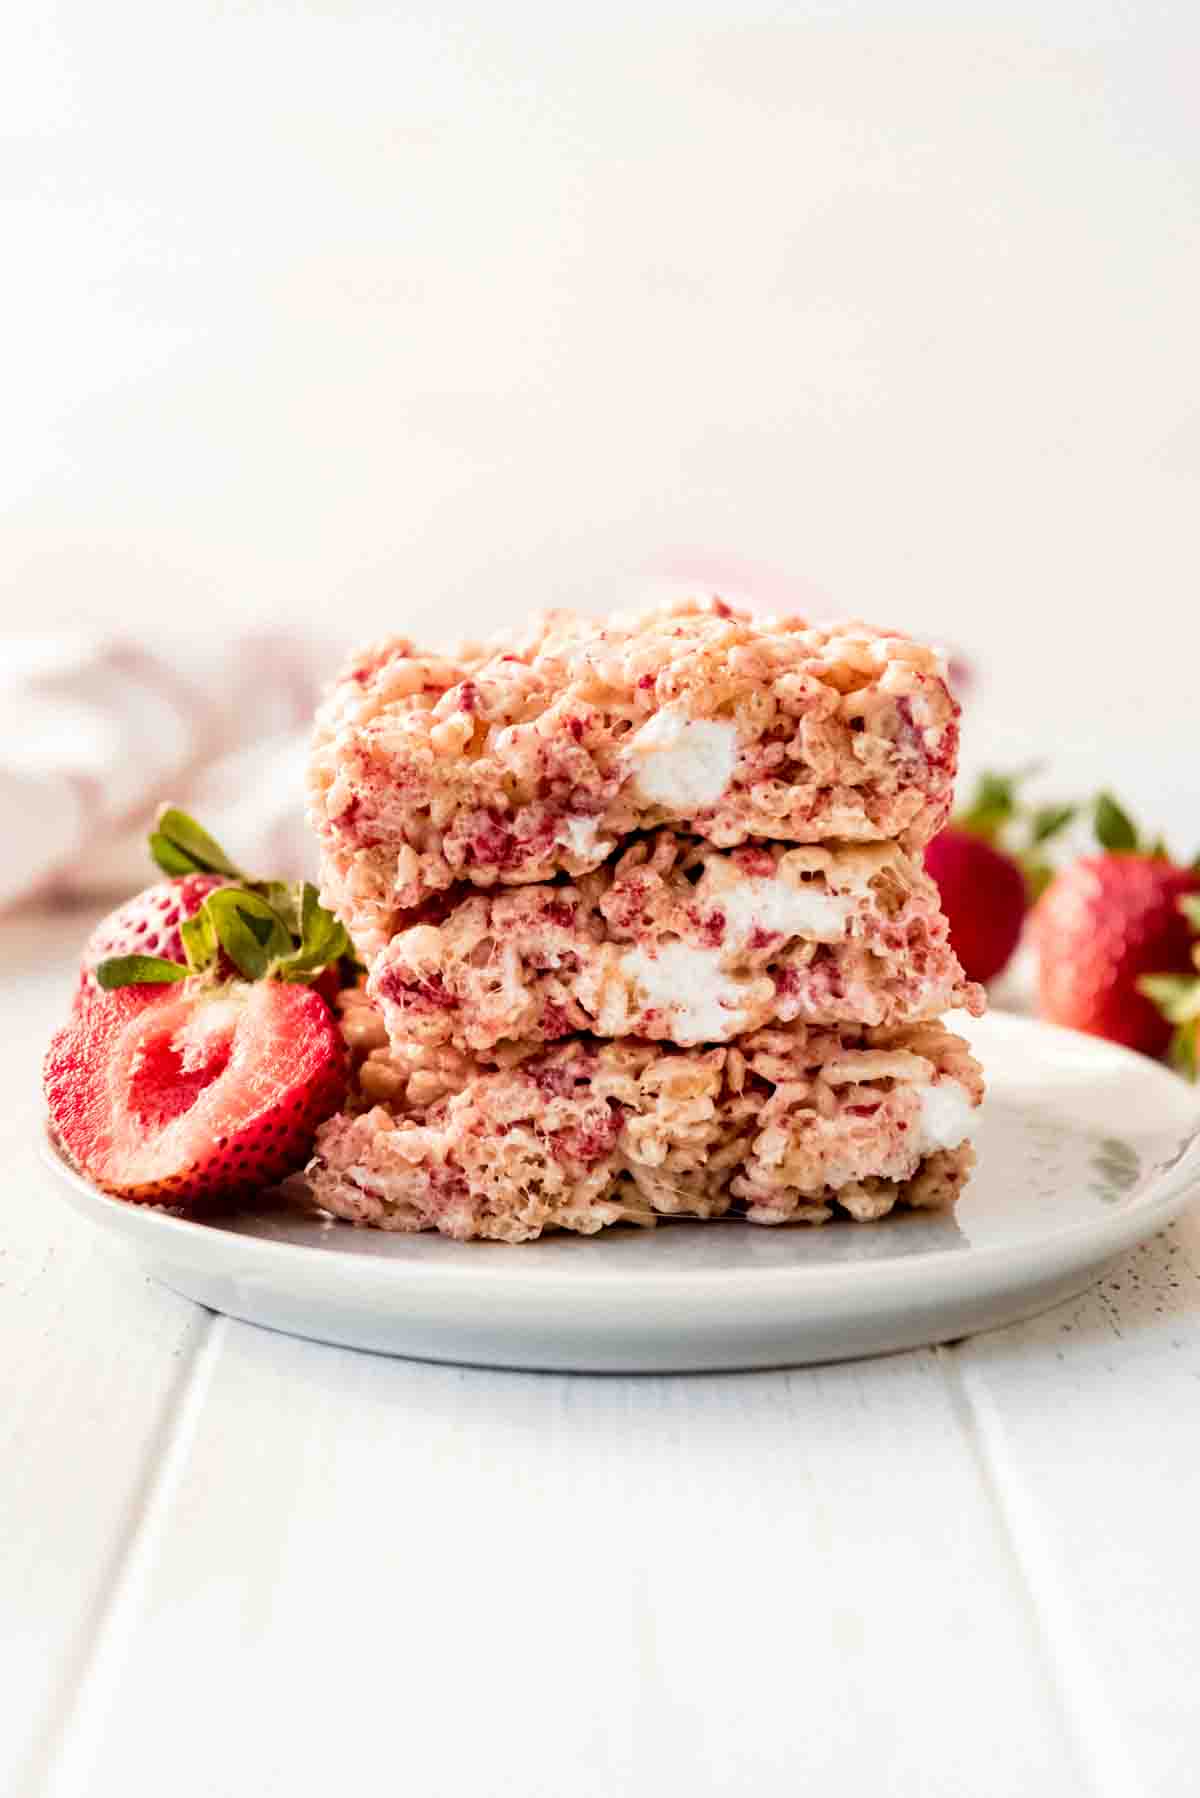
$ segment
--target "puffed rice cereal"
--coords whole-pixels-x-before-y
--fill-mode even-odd
[[[757,1224],[822,1223],[836,1214],[866,1222],[895,1208],[952,1206],[974,1162],[966,1137],[982,1093],[982,1076],[965,1043],[936,1022],[853,1032],[794,1025],[752,1032],[737,1045],[685,1050],[629,1039],[614,1043],[578,1037],[544,1050],[514,1050],[505,1065],[485,1068],[452,1048],[390,1047],[378,1015],[358,993],[347,1000],[345,1026],[356,1068],[354,1105],[322,1126],[308,1175],[317,1204],[349,1222],[400,1231],[437,1230],[449,1236],[523,1242],[557,1228],[590,1234],[618,1222],[653,1223],[660,1215],[712,1218],[735,1214]]]
[[[939,655],[921,644],[856,623],[820,628],[797,618],[756,618],[716,601],[687,601],[643,616],[594,620],[559,611],[534,620],[527,630],[442,656],[425,652],[403,636],[386,639],[355,657],[320,710],[310,770],[310,813],[321,847],[323,893],[368,959],[409,922],[412,910],[459,881],[484,889],[586,875],[601,866],[629,834],[668,824],[726,849],[756,838],[799,844],[892,841],[916,851],[939,829],[948,812],[957,757],[958,713]]]

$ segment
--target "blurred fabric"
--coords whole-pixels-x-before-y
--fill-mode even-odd
[[[304,820],[304,761],[317,697],[342,659],[343,643],[260,631],[227,642],[163,640],[157,644],[88,634],[7,643],[0,675],[0,825],[11,848],[0,876],[0,906],[30,894],[122,894],[149,879],[145,837],[156,807],[167,800],[193,813],[241,865],[256,873],[282,877],[313,873],[316,853]],[[680,546],[659,551],[614,598],[620,610],[640,610],[681,597],[712,594],[757,612],[831,619],[839,611],[815,583],[749,557]],[[450,615],[425,640],[444,647],[464,634]],[[517,623],[537,603],[527,603],[494,622],[494,629]],[[954,684],[961,698],[968,677],[965,662],[953,657]],[[400,605],[395,625],[407,624]]]
[[[0,681],[0,826],[10,850],[0,871],[0,906],[29,895],[123,894],[150,878],[144,838],[157,805],[167,800],[195,814],[239,864],[254,872],[286,877],[313,872],[315,853],[303,817],[304,758],[317,696],[340,659],[340,648],[327,640],[263,631],[227,641],[146,641],[88,634],[8,641]],[[831,609],[818,589],[798,578],[746,558],[676,548],[652,558],[622,597],[627,607],[652,605],[681,594],[719,592],[735,603],[770,611],[828,615]],[[448,621],[439,639],[446,643],[459,634]]]
[[[122,896],[153,878],[144,839],[158,804],[177,803],[197,817],[241,866],[263,875],[286,877],[315,873],[315,849],[304,819],[304,767],[314,707],[352,637],[368,634],[354,624],[343,639],[261,630],[230,638],[162,639],[86,633],[0,640],[0,820],[7,852],[0,864],[0,907],[27,897]],[[1006,732],[988,712],[995,688],[972,643],[940,642],[949,653],[953,687],[967,708],[960,793],[987,767],[1041,766],[1028,791],[1039,801],[1086,797],[1096,790],[1096,737],[1030,730],[1022,718]],[[815,582],[748,557],[676,546],[653,555],[613,598],[620,609],[635,609],[684,595],[715,593],[750,609],[828,619],[846,615]],[[1153,744],[1122,740],[1120,792],[1140,816],[1189,856],[1198,834],[1192,762],[1163,763]],[[434,646],[449,645],[464,632],[452,608],[433,630],[427,617],[413,633]],[[537,608],[533,596],[483,627],[498,628]],[[393,628],[414,628],[406,605],[398,601]],[[870,620],[885,627],[904,627],[886,608]]]
[[[288,876],[311,871],[313,855],[303,821],[303,761],[313,708],[331,663],[331,645],[273,633],[224,641],[146,643],[88,635],[10,641],[5,647],[0,685],[0,827],[7,850],[0,868],[0,905],[31,894],[117,894],[138,888],[150,877],[144,839],[156,806],[167,799],[196,814],[239,863],[254,871]]]
[[[89,634],[8,641],[0,682],[0,826],[11,849],[0,872],[0,906],[31,894],[122,894],[149,879],[145,837],[156,807],[166,800],[194,813],[240,865],[258,873],[284,877],[313,872],[315,853],[303,817],[304,758],[317,696],[342,657],[340,647],[327,640],[262,631],[227,641],[138,640]],[[734,603],[765,611],[830,617],[834,610],[818,588],[802,579],[747,557],[676,547],[653,556],[619,598],[624,608],[648,607],[685,594],[719,593]],[[429,640],[446,644],[462,633],[449,619]],[[517,622],[534,603],[516,607],[495,626]]]

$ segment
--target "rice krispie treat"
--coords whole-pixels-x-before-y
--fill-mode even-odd
[[[353,661],[320,711],[310,774],[310,814],[321,843],[323,894],[370,958],[405,924],[404,914],[457,881],[485,888],[581,876],[598,868],[628,834],[669,823],[722,848],[757,838],[799,843],[894,840],[913,850],[928,841],[947,816],[956,764],[958,711],[938,655],[922,645],[857,624],[816,628],[799,619],[754,618],[715,601],[689,602],[640,616],[593,620],[559,612],[534,621],[527,633],[444,656],[426,654],[404,637],[378,643]]]
[[[356,1223],[406,1232],[433,1228],[453,1237],[526,1241],[556,1227],[590,1234],[616,1221],[652,1222],[659,1214],[712,1218],[734,1212],[755,1223],[823,1222],[837,1212],[863,1222],[880,1218],[897,1206],[952,1206],[974,1160],[966,1139],[982,1090],[980,1071],[963,1041],[935,1022],[853,1034],[795,1026],[754,1032],[736,1046],[689,1051],[630,1040],[609,1043],[579,1037],[497,1068],[482,1068],[455,1050],[389,1046],[377,1012],[355,999],[346,1013],[346,1034],[355,1051],[360,1112],[336,1116],[321,1127],[309,1173],[312,1195],[325,1210]]]
[[[613,1039],[634,1036],[686,1046],[727,1042],[774,1022],[875,1027],[929,1018],[960,1004],[978,1015],[985,1005],[983,989],[966,981],[950,943],[936,888],[922,868],[894,844],[794,848],[761,842],[726,851],[664,830],[635,840],[624,854],[570,884],[536,885],[462,897],[441,923],[424,922],[398,934],[375,958],[368,985],[393,1040],[452,1045],[488,1059],[502,1042],[539,1044],[582,1031]]]

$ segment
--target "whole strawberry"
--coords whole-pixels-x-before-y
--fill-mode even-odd
[[[939,888],[943,910],[948,920],[952,945],[969,979],[987,984],[1003,971],[1018,945],[1029,904],[1049,875],[1042,860],[1043,846],[1072,820],[1074,807],[1054,806],[1022,815],[1016,791],[1023,776],[983,775],[969,808],[954,818],[925,849],[925,867]],[[1024,840],[1019,848],[1012,840],[1020,835]]]
[[[95,927],[81,955],[80,985],[96,985],[95,968],[104,961],[138,955],[165,959],[183,966],[186,960],[180,926],[197,913],[210,893],[230,884],[225,876],[213,873],[194,873],[156,882],[116,908]]]
[[[152,860],[168,877],[144,889],[100,921],[87,942],[81,955],[80,988],[98,985],[96,971],[103,963],[115,961],[126,964],[134,957],[150,961],[160,960],[185,966],[188,960],[182,926],[197,915],[212,892],[245,878],[213,838],[177,807],[161,807],[148,843]],[[232,963],[223,971],[233,973]]]
[[[1192,934],[1179,902],[1200,891],[1200,869],[1178,866],[1168,858],[1161,844],[1143,847],[1130,820],[1106,794],[1097,803],[1096,826],[1103,852],[1071,863],[1050,884],[1035,909],[1030,930],[1038,958],[1038,1009],[1050,1021],[1106,1038],[1155,1057],[1165,1053],[1173,1025],[1140,985],[1147,976],[1183,976],[1191,971]]]
[[[926,847],[925,866],[939,888],[943,910],[949,923],[952,945],[969,980],[988,983],[1002,972],[1017,947],[1028,905],[1025,876],[1014,858],[974,832],[950,824]]]
[[[150,885],[104,918],[95,928],[81,955],[79,991],[137,984],[163,984],[202,974],[208,979],[259,978],[269,970],[311,984],[331,1004],[353,964],[353,951],[343,927],[319,905],[315,891],[309,884],[254,880],[241,872],[212,837],[178,807],[161,807],[148,843],[153,860],[168,878]]]

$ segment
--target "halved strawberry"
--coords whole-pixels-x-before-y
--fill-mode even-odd
[[[346,1089],[345,1053],[341,1035],[324,999],[308,986],[274,979],[209,985],[199,982],[82,990],[74,1016],[53,1038],[44,1065],[44,1086],[55,1130],[76,1164],[105,1190],[125,1199],[182,1206],[271,1184],[305,1163],[317,1126],[341,1105]]]

